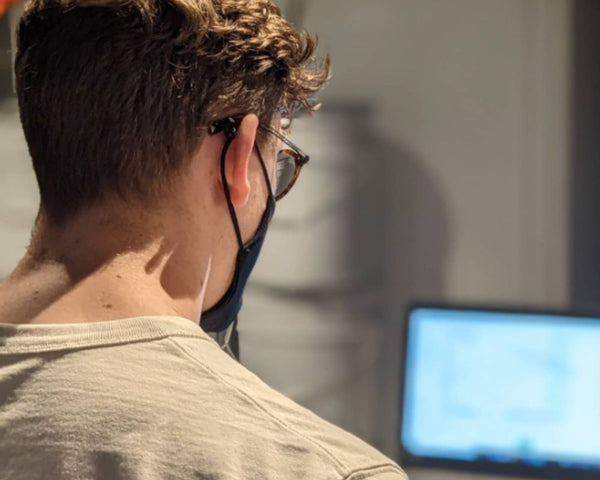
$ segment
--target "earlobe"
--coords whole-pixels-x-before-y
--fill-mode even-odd
[[[225,163],[225,170],[232,204],[236,207],[242,207],[247,204],[250,194],[251,187],[248,174],[249,164],[254,147],[259,121],[257,116],[253,114],[249,114],[244,117],[239,126],[226,154]]]

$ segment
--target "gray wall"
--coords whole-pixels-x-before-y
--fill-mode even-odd
[[[16,99],[14,95],[11,54],[11,44],[9,24],[15,21],[19,8],[13,7],[8,14],[0,19],[0,193],[0,263],[0,278],[6,276],[14,267],[23,254],[28,243],[30,229],[36,214],[39,198],[32,167],[19,120]]]

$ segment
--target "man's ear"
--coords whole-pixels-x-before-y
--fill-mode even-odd
[[[250,184],[248,174],[249,163],[253,152],[259,121],[257,116],[253,114],[248,114],[243,119],[239,125],[234,138],[229,147],[225,159],[225,174],[229,189],[232,204],[236,207],[244,207],[248,201],[250,193]]]

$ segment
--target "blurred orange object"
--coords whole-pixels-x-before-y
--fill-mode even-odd
[[[0,0],[0,18],[4,15],[11,5],[18,3],[19,0]]]

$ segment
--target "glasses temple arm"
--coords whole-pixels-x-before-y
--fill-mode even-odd
[[[270,133],[279,139],[301,156],[304,157],[309,157],[304,152],[286,137],[276,130],[268,126],[263,124],[259,124],[259,128],[260,128]]]

